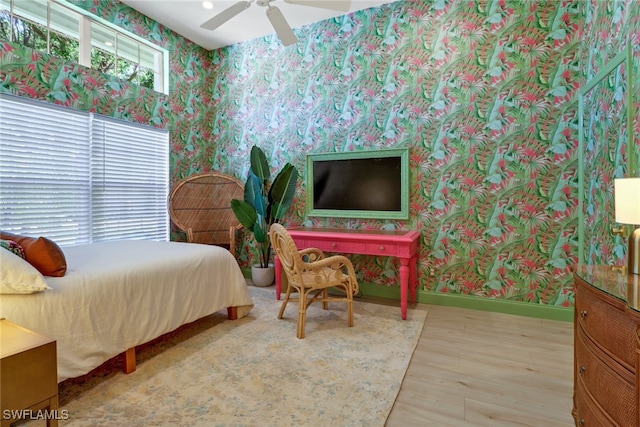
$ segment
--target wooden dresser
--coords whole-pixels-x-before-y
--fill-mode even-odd
[[[607,266],[590,266],[580,265],[574,274],[575,292],[574,345],[574,381],[573,416],[577,426],[640,426],[639,394],[640,380],[638,375],[640,356],[640,312],[638,291],[640,276],[634,275],[626,275],[626,271],[614,270]]]

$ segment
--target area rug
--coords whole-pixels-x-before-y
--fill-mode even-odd
[[[406,321],[401,320],[399,307],[355,301],[354,306],[355,327],[347,327],[345,304],[332,303],[329,310],[322,310],[320,305],[313,305],[308,309],[305,339],[296,339],[296,303],[289,304],[282,320],[276,318],[281,302],[275,300],[273,288],[249,287],[256,306],[246,318],[231,321],[221,312],[195,322],[138,349],[138,369],[128,376],[120,372],[115,362],[105,364],[86,376],[61,383],[59,400],[69,419],[62,421],[67,426],[383,426],[396,398],[427,316],[426,310],[409,309]]]

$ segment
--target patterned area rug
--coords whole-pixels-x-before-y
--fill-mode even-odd
[[[226,313],[221,312],[192,323],[139,348],[137,370],[129,375],[123,374],[114,360],[85,376],[60,384],[60,407],[68,411],[68,419],[62,422],[66,426],[332,426],[383,426],[394,402],[426,319],[426,310],[409,309],[406,322],[401,320],[399,307],[355,301],[354,306],[355,327],[347,328],[345,304],[333,303],[326,312],[316,303],[308,310],[305,339],[296,339],[297,304],[289,304],[282,320],[276,318],[281,303],[275,300],[273,288],[249,287],[256,306],[247,317],[236,321],[226,321]]]

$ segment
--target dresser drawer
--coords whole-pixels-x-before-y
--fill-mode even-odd
[[[582,286],[577,286],[576,290],[575,307],[578,325],[584,330],[586,334],[602,348],[606,350],[615,360],[631,372],[635,372],[638,322],[622,309],[606,301],[614,299],[599,291],[595,293]]]
[[[392,243],[366,243],[366,253],[368,254],[384,256],[396,256],[398,253],[398,246]]]
[[[617,425],[606,415],[602,412],[597,404],[592,400],[586,391],[581,380],[576,383],[576,393],[574,397],[574,407],[573,414],[576,426],[581,427],[613,427]]]
[[[366,246],[364,242],[334,242],[327,240],[321,240],[307,239],[299,242],[296,238],[296,244],[299,249],[312,247],[320,249],[324,251],[332,252],[355,253],[364,253],[365,248]],[[304,243],[304,245],[300,244]]]
[[[608,366],[606,362],[596,355],[596,352],[606,359],[606,354],[596,349],[591,348],[593,344],[584,336],[581,329],[577,327],[577,338],[575,342],[577,381],[586,391],[615,422],[621,426],[636,426],[638,405],[634,382],[626,380],[613,369]]]

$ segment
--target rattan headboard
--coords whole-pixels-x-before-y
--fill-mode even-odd
[[[241,227],[231,208],[230,203],[233,198],[243,199],[244,188],[242,183],[236,177],[218,173],[206,173],[189,177],[176,184],[169,196],[169,211],[170,217],[177,227],[186,233],[188,242],[220,245],[228,247],[235,257],[235,231]]]

